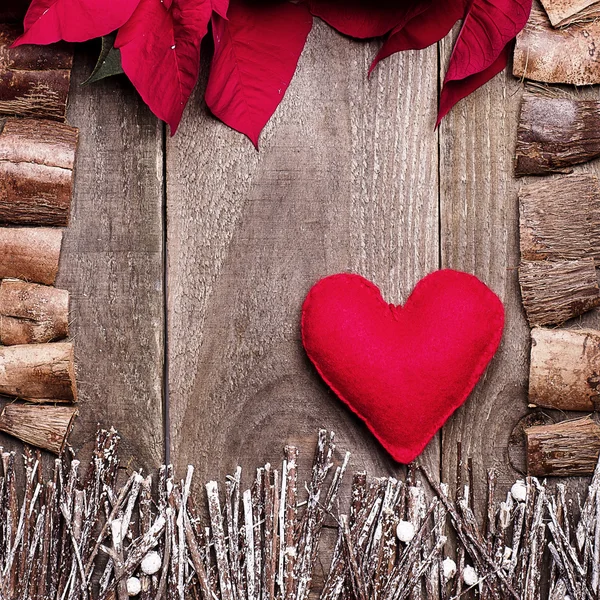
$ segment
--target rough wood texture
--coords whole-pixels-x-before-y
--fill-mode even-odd
[[[520,100],[520,84],[508,73],[502,73],[485,86],[463,101],[445,118],[440,127],[440,164],[441,248],[442,266],[466,271],[477,275],[499,295],[505,306],[506,324],[500,347],[482,379],[464,405],[451,417],[442,430],[442,482],[456,482],[457,442],[461,442],[462,458],[473,457],[471,491],[477,515],[485,511],[487,471],[493,468],[497,473],[497,494],[502,495],[514,480],[515,473],[505,459],[508,439],[513,428],[527,411],[526,392],[529,329],[523,314],[516,268],[519,258],[517,197],[519,182],[512,177],[514,152]],[[452,48],[452,38],[441,44],[443,64],[447,64]]]
[[[353,447],[353,467],[391,473],[400,468],[384,453],[366,427],[330,392],[309,363],[302,348],[299,329],[300,307],[307,291],[320,277],[340,271],[355,271],[375,281],[389,302],[404,302],[417,280],[438,267],[437,143],[435,125],[437,77],[437,49],[392,57],[367,80],[366,74],[377,44],[352,42],[316,21],[293,81],[282,104],[262,135],[260,153],[243,137],[210,117],[202,103],[202,84],[187,108],[181,127],[167,145],[168,237],[171,457],[179,473],[192,461],[200,481],[232,472],[240,455],[250,464],[276,463],[282,441],[298,446],[305,457],[316,427],[335,428],[339,445]],[[439,436],[430,445],[421,459],[435,472],[439,472]],[[323,48],[328,51],[328,68],[323,70]]]
[[[73,182],[73,172],[78,133],[77,129],[68,125],[47,120],[27,119],[8,119],[0,135],[0,224],[67,226],[69,221]]]
[[[525,430],[527,441],[527,456],[528,474],[534,476],[561,476],[588,475],[593,473],[600,453],[600,426],[592,418],[587,417],[582,419],[561,422],[556,424],[536,426]]]
[[[559,324],[578,316],[600,305],[600,292],[593,259],[588,258],[579,260],[523,261],[519,267],[519,280],[522,298],[528,321],[532,327],[544,325]]]
[[[73,69],[73,84],[69,100],[69,123],[79,128],[80,138],[75,167],[76,177],[71,222],[65,233],[58,286],[69,290],[71,297],[71,334],[75,341],[80,415],[70,441],[76,448],[92,451],[98,422],[108,428],[114,425],[122,436],[122,453],[134,468],[154,469],[164,461],[164,433],[162,395],[163,341],[163,268],[162,261],[163,129],[126,81],[110,80],[86,88],[80,85],[93,69],[93,52],[86,58],[82,48]]]
[[[73,426],[73,421],[77,413],[77,408],[64,406],[58,407],[21,404],[7,404],[0,415],[0,430],[38,448],[44,449],[59,455],[62,451]]]
[[[531,333],[531,354],[529,384],[529,402],[538,406],[563,410],[592,412],[600,407],[600,331],[587,329],[554,329],[534,328]]]
[[[534,4],[527,25],[517,37],[513,60],[513,74],[517,77],[548,83],[563,83],[579,85],[587,85],[600,83],[600,22],[595,21],[572,25],[566,29],[553,29],[547,15],[538,4]]]
[[[600,102],[593,100],[577,100],[569,98],[549,97],[527,92],[523,97],[517,136],[515,173],[520,176],[529,174],[538,175],[556,172],[567,172],[574,165],[592,160],[600,155]]]
[[[4,347],[0,347],[0,393],[25,399],[57,401],[77,401],[73,345],[69,343],[56,343],[54,344],[35,344]]]
[[[600,182],[595,175],[580,173],[572,175],[543,178],[523,185],[519,192],[520,242],[521,259],[526,260],[571,259],[590,257],[600,259]]]
[[[42,343],[56,341],[68,336],[69,291],[16,280],[4,279],[0,284],[0,344],[7,345]]]
[[[58,272],[62,240],[63,234],[61,230],[48,228],[0,228],[0,255],[2,259],[0,263],[0,278],[13,278],[50,285],[54,283]]]
[[[73,58],[72,46],[62,44],[47,46],[28,45],[15,48],[10,48],[22,29],[20,26],[0,22],[0,114],[30,117],[46,118],[64,121],[65,119]]]
[[[600,13],[600,8],[598,0],[541,0],[543,6],[548,16],[553,27],[564,26],[574,22],[596,18]]]

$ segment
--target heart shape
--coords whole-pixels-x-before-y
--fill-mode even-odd
[[[406,464],[414,460],[454,411],[464,403],[498,348],[504,326],[504,309],[501,301],[489,288],[473,275],[451,270],[441,270],[428,275],[418,283],[403,307],[387,304],[376,286],[361,276],[350,274],[332,275],[317,282],[308,293],[302,308],[302,340],[308,356],[326,383],[347,406],[362,419],[380,442],[396,461]]]

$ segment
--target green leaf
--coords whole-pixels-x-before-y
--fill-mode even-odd
[[[95,67],[90,76],[82,85],[87,85],[115,75],[123,74],[123,70],[121,64],[121,57],[120,50],[114,47],[114,42],[116,38],[117,31],[103,37],[101,41],[101,51]]]

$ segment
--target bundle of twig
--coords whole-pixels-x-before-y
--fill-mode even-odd
[[[298,450],[288,445],[281,470],[267,465],[257,470],[250,489],[243,489],[241,467],[220,486],[214,480],[206,484],[207,511],[191,495],[193,468],[189,466],[185,480],[176,481],[171,465],[161,468],[156,482],[134,471],[123,484],[118,482],[117,433],[100,431],[89,470],[81,475],[78,460],[56,459],[53,477],[44,482],[40,467],[41,456],[26,449],[24,457],[25,485],[21,493],[17,489],[17,456],[2,452],[3,474],[0,478],[0,599],[5,600],[121,600],[135,596],[145,600],[307,600],[314,587],[315,568],[324,561],[319,543],[324,524],[337,525],[338,537],[320,595],[321,600],[414,600],[429,598],[455,599],[470,591],[484,598],[537,600],[547,593],[551,599],[597,599],[600,585],[600,467],[596,470],[587,500],[578,512],[566,497],[564,485],[551,489],[534,478],[516,482],[501,503],[495,501],[495,474],[489,472],[487,510],[481,526],[473,509],[472,472],[469,461],[467,482],[463,485],[461,453],[455,495],[420,468],[410,467],[406,479],[382,478],[369,481],[364,471],[353,475],[351,500],[347,509],[341,509],[338,496],[350,455],[334,465],[334,434],[320,431],[310,479],[302,489],[298,482]],[[447,535],[456,537],[456,553],[451,553],[446,544]]]

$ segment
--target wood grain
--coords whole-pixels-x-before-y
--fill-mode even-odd
[[[437,63],[436,49],[394,57],[379,67],[370,80],[365,76],[376,45],[352,42],[317,21],[285,99],[262,136],[260,153],[256,153],[249,141],[207,115],[199,91],[191,102],[177,135],[167,142],[169,329],[171,458],[180,474],[188,463],[196,464],[197,483],[232,472],[238,462],[251,469],[267,460],[279,466],[284,443],[296,444],[301,451],[299,481],[304,481],[319,426],[335,430],[340,447],[352,451],[351,469],[366,469],[373,475],[398,472],[399,467],[388,458],[365,427],[332,395],[309,364],[299,339],[300,306],[310,286],[322,276],[341,271],[356,271],[376,282],[389,302],[403,302],[418,279],[438,267],[437,139],[434,131]],[[439,472],[439,444],[432,441],[423,458],[433,472]]]
[[[80,129],[80,143],[76,161],[73,207],[70,225],[65,231],[57,285],[71,293],[71,332],[74,339],[79,389],[80,414],[70,440],[76,448],[91,449],[97,425],[117,428],[123,439],[121,446],[126,457],[133,458],[132,467],[154,468],[163,462],[163,427],[161,391],[163,351],[162,182],[162,127],[127,84],[120,80],[108,80],[89,88],[80,86],[93,67],[93,58],[78,55],[74,69],[68,121]]]
[[[513,161],[520,101],[520,84],[508,73],[504,72],[459,104],[443,121],[440,128],[440,197],[442,266],[474,273],[496,292],[504,303],[506,316],[504,336],[499,349],[483,377],[463,407],[457,410],[442,431],[442,480],[451,483],[456,480],[456,442],[462,442],[462,456],[473,458],[474,498],[478,514],[483,515],[486,496],[486,471],[492,467],[498,472],[498,497],[502,497],[516,475],[507,462],[508,441],[512,430],[527,411],[526,392],[529,341],[529,332],[521,303],[516,270],[519,261],[517,180],[513,176]],[[450,38],[441,44],[443,62],[447,63],[452,47]]]

